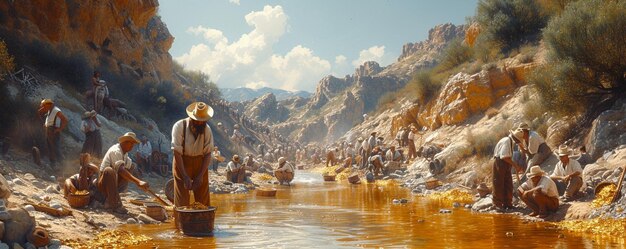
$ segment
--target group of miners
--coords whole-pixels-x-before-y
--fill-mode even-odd
[[[558,209],[560,201],[569,202],[582,196],[581,188],[583,187],[583,166],[591,162],[591,157],[587,154],[584,147],[580,148],[581,154],[576,161],[572,157],[572,150],[566,145],[561,145],[554,154],[559,157],[559,162],[555,164],[552,172],[549,176],[540,166],[551,155],[552,151],[541,136],[530,128],[526,123],[520,123],[516,129],[510,130],[508,135],[499,140],[494,149],[493,176],[493,204],[497,209],[502,211],[514,208],[512,201],[514,189],[513,185],[512,172],[517,176],[517,193],[519,197],[533,212],[529,215],[544,218]],[[519,174],[529,172],[520,178]],[[524,178],[527,178],[525,182],[521,183]]]

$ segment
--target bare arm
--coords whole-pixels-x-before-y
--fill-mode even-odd
[[[56,130],[59,132],[60,132],[66,128],[68,124],[68,121],[64,114],[62,112],[58,112],[57,115],[58,117],[61,121],[61,127]]]
[[[518,172],[523,172],[523,171],[522,167],[518,165],[518,164],[513,161],[511,157],[506,157],[502,159],[504,161],[510,164],[517,169]]]
[[[139,187],[145,189],[149,188],[149,184],[148,183],[137,178],[130,173],[124,166],[120,166],[119,170],[119,174],[122,178],[126,180],[134,183]]]
[[[211,157],[210,154],[206,154],[203,159],[201,169],[199,173],[193,180],[192,190],[193,189],[197,189],[200,185],[202,182],[202,178],[207,171],[208,169],[208,165],[209,165],[211,161]]]

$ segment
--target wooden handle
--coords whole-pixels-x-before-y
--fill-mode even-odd
[[[618,182],[617,188],[612,200],[611,199],[611,203],[615,202],[620,199],[622,194],[621,195],[621,190],[624,178],[626,171],[626,167],[625,165],[622,169],[622,173]]]
[[[150,194],[160,203],[165,206],[171,206],[170,204],[166,202],[161,198],[158,196],[152,191],[150,189],[146,188],[145,191]]]

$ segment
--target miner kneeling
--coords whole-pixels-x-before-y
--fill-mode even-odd
[[[137,178],[130,173],[133,169],[133,164],[127,153],[132,150],[134,146],[140,142],[136,137],[135,133],[128,132],[117,139],[119,143],[114,145],[109,148],[104,157],[100,167],[100,175],[96,183],[97,188],[96,199],[100,201],[104,201],[104,208],[112,210],[117,213],[124,214],[128,211],[123,207],[119,192],[125,191],[128,185],[128,182],[132,182],[142,189],[147,189],[150,184]]]
[[[547,217],[548,213],[557,211],[559,205],[558,192],[557,187],[550,177],[546,176],[539,166],[533,166],[530,170],[527,181],[518,188],[520,198],[527,206],[534,211],[529,215],[534,216],[539,215],[540,219]]]

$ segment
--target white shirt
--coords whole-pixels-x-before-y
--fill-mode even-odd
[[[94,121],[95,120],[89,119],[85,120],[84,118],[81,123],[81,131],[84,133],[92,132],[98,130],[98,127]]]
[[[54,127],[58,128],[61,126],[61,122],[60,118],[56,118],[57,114],[62,111],[57,107],[55,105],[48,113],[45,120],[44,127]]]
[[[393,154],[391,148],[389,151],[388,149],[385,156],[387,161],[394,161],[400,158],[401,155],[400,155],[399,151],[396,150]]]
[[[525,141],[525,144],[529,153],[534,154],[536,154],[538,151],[539,146],[543,143],[545,143],[545,141],[539,134],[534,131],[529,131],[529,141]]]
[[[213,135],[210,127],[206,124],[204,133],[199,135],[197,139],[195,138],[190,129],[190,125],[191,120],[187,118],[177,121],[174,125],[172,131],[172,144],[171,149],[182,154],[183,152],[183,121],[186,120],[187,125],[186,130],[185,145],[184,156],[201,156],[205,155],[210,154],[214,147]]]
[[[508,136],[501,138],[494,148],[494,157],[501,159],[507,158],[507,157],[511,158],[513,153],[513,146],[512,148],[513,140]]]
[[[555,166],[555,168],[551,176],[564,176],[569,175],[575,172],[580,172],[582,178],[582,168],[578,162],[579,161],[573,160],[575,159],[570,159],[568,164],[566,168],[562,167],[564,166],[562,162],[560,160]]]
[[[538,186],[540,187],[542,192],[550,197],[553,197],[558,198],[558,192],[557,187],[553,180],[548,177],[544,175],[541,178],[537,185]],[[531,179],[528,179],[526,182],[521,185],[522,189],[527,190],[529,190],[535,187]]]
[[[122,151],[121,147],[119,143],[110,147],[103,158],[100,168],[101,173],[105,168],[109,167],[113,168],[116,172],[119,170],[119,166],[121,166],[116,163],[119,161],[124,161],[123,166],[124,165],[126,169],[130,170],[132,167],[132,161],[127,154]]]
[[[236,163],[234,161],[230,161],[227,165],[227,169],[231,171],[239,170],[242,166],[242,164]]]
[[[350,147],[347,147],[344,152],[346,156],[353,157],[355,156],[355,152],[354,148]]]
[[[152,153],[152,149],[150,141],[146,141],[146,143],[141,143],[137,145],[137,152],[144,157],[150,156]]]
[[[408,135],[408,139],[411,140],[413,140],[414,142],[415,138],[415,133],[412,131],[410,131]]]
[[[293,164],[292,166],[290,162],[285,162],[282,167],[280,166],[279,166],[275,169],[278,171],[292,172],[294,171]]]

